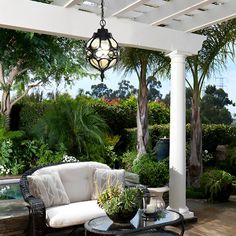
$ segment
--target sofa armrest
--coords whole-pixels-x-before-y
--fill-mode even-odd
[[[28,204],[30,216],[30,230],[29,228],[30,235],[35,236],[41,236],[45,235],[46,227],[46,211],[45,206],[42,200],[38,198],[31,196],[25,200]]]
[[[46,209],[44,204],[42,200],[38,198],[36,198],[30,193],[29,186],[27,179],[27,176],[32,174],[36,169],[37,168],[35,168],[25,172],[22,176],[20,180],[20,190],[21,188],[22,195],[26,203],[28,203],[27,208],[28,206],[29,212],[29,235],[32,236],[44,236],[46,231]]]

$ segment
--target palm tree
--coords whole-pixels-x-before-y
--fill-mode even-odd
[[[200,107],[201,93],[204,81],[216,72],[217,72],[223,69],[228,59],[233,59],[235,55],[236,29],[236,18],[227,22],[209,27],[199,31],[197,33],[207,36],[207,38],[204,42],[202,48],[197,55],[187,58],[187,69],[191,72],[192,76],[192,84],[187,79],[187,82],[192,91],[192,104],[191,127],[191,153],[189,166],[190,176],[190,182],[192,186],[199,187],[199,179],[201,175],[202,171],[202,161],[201,157],[202,149],[202,133],[200,113]]]
[[[90,107],[88,105],[79,103],[71,99],[63,97],[59,97],[53,103],[43,117],[34,128],[33,132],[38,138],[42,138],[48,143],[51,148],[55,149],[59,148],[58,145],[63,144],[70,155],[78,156],[80,154],[90,156],[92,151],[96,149],[102,150],[104,146],[103,138],[105,137],[105,133],[107,126],[104,120]]]
[[[168,71],[169,65],[169,58],[165,57],[163,53],[148,50],[132,48],[124,48],[121,55],[121,68],[127,73],[135,72],[138,78],[139,82],[139,87],[137,103],[137,158],[139,158],[147,152],[148,140],[149,135],[148,134],[148,96],[147,79],[148,75],[155,77],[158,74],[162,74]]]

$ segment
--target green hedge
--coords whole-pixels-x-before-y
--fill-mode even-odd
[[[110,101],[103,99],[94,99],[90,97],[80,96],[76,98],[77,103],[89,104],[106,122],[110,129],[113,134],[122,134],[123,130],[127,128],[132,128],[136,127],[137,101],[135,97],[131,97],[125,100],[115,99]],[[25,131],[28,133],[38,120],[44,113],[52,102],[52,100],[47,101],[45,100],[40,102],[26,98],[27,99],[22,100],[20,104],[16,105],[14,111],[14,116],[12,117],[14,125],[14,130],[20,129]],[[169,123],[169,108],[164,103],[158,102],[149,102],[149,122],[151,125],[156,124],[164,124]],[[59,99],[67,96],[65,95],[61,95]]]
[[[209,153],[215,152],[217,145],[222,144],[220,145],[231,144],[232,142],[236,142],[236,126],[234,125],[209,125],[206,124],[202,125],[202,142],[203,150],[208,150]],[[163,125],[154,125],[149,127],[150,139],[150,148],[154,148],[158,139],[164,137],[164,136],[169,137],[169,124],[165,124]],[[127,129],[125,134],[124,137],[123,137],[127,145],[126,148],[128,150],[133,150],[136,146],[136,134],[137,130],[135,129]],[[186,124],[186,140],[188,143],[190,142],[191,128],[190,124]]]
[[[205,124],[201,127],[203,127],[203,150],[208,150],[209,152],[213,152],[215,151],[218,144],[224,145],[227,144],[231,144],[231,143],[236,141],[236,126],[234,125],[207,125]]]
[[[41,117],[42,117],[48,106],[48,101],[40,102],[32,102],[28,101],[26,102],[22,102],[21,104],[21,108],[19,112],[19,129],[24,131],[28,134],[29,134],[31,130]]]

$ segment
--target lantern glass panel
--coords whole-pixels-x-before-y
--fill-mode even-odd
[[[110,46],[109,40],[101,40],[101,49],[104,50],[109,50]]]
[[[98,63],[96,59],[91,59],[90,62],[93,66],[99,69],[99,67]]]
[[[117,61],[117,59],[113,59],[110,63],[109,68],[115,65]]]
[[[108,67],[109,61],[106,59],[101,59],[99,62],[99,64],[102,69],[106,69]]]
[[[95,38],[91,44],[91,47],[94,49],[98,49],[99,47],[100,42],[99,38]]]
[[[116,41],[112,38],[110,38],[110,42],[113,48],[117,49],[118,47],[118,45]]]

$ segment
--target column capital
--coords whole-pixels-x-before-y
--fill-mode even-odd
[[[180,59],[181,58],[185,60],[185,59],[187,56],[191,56],[192,54],[191,53],[177,50],[173,51],[166,55],[169,56],[171,59],[178,58]]]

